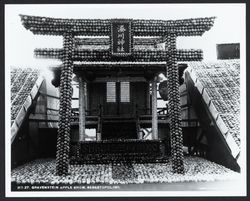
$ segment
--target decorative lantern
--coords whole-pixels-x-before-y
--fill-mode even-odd
[[[159,93],[161,97],[164,101],[167,101],[168,99],[168,91],[167,87],[168,85],[168,81],[166,80],[162,82],[160,82],[159,87]]]
[[[60,86],[60,82],[61,70],[62,69],[58,68],[54,70],[53,71],[54,77],[51,81],[51,82],[55,87],[59,87]]]

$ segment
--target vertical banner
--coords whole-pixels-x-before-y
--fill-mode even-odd
[[[112,20],[111,21],[111,45],[111,55],[114,56],[128,56],[132,54],[132,43],[131,24],[132,20],[118,19],[114,19]]]

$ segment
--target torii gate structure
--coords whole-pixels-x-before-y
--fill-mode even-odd
[[[171,146],[172,168],[174,173],[184,174],[183,153],[183,143],[181,125],[180,100],[177,61],[193,61],[202,60],[202,50],[176,50],[176,38],[179,36],[201,36],[204,32],[209,30],[214,24],[215,17],[200,18],[179,20],[147,20],[125,19],[64,19],[34,16],[20,15],[23,26],[34,34],[49,35],[58,35],[63,36],[63,49],[37,49],[35,52],[37,56],[62,59],[63,65],[61,70],[60,87],[60,95],[59,126],[57,139],[56,172],[59,175],[68,175],[70,140],[70,128],[71,108],[72,90],[71,85],[74,65],[74,61],[106,62],[119,61],[152,62],[166,61],[166,72],[168,80],[169,108],[170,110],[170,126]],[[108,36],[110,39],[110,48],[107,50],[100,49],[90,51],[77,49],[74,46],[76,36]],[[159,51],[133,50],[134,37],[146,37],[158,37],[155,42],[165,42],[165,50]]]

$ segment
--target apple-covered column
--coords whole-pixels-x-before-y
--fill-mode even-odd
[[[173,33],[167,36],[166,46],[167,60],[167,70],[168,86],[169,102],[170,128],[171,148],[172,168],[174,173],[182,174],[184,173],[183,154],[183,139],[181,125],[181,118],[180,97],[179,88],[178,69],[177,60],[176,39],[176,35]]]
[[[69,161],[70,139],[70,127],[71,111],[72,87],[73,64],[72,58],[73,50],[73,35],[70,31],[63,34],[63,59],[62,57],[63,64],[60,81],[60,95],[59,118],[59,125],[57,138],[57,142],[56,165],[56,175],[64,175],[68,174]]]

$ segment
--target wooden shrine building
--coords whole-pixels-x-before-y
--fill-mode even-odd
[[[36,34],[63,36],[63,49],[35,49],[35,56],[45,58],[61,59],[64,65],[54,68],[55,78],[53,82],[60,90],[59,126],[57,140],[57,174],[62,175],[67,174],[70,154],[70,137],[77,127],[80,144],[76,152],[76,157],[80,158],[87,146],[97,146],[97,150],[109,143],[113,143],[112,148],[116,153],[126,148],[125,152],[130,150],[123,143],[130,142],[129,147],[134,150],[146,148],[143,144],[141,127],[152,128],[151,148],[147,147],[145,153],[154,151],[155,144],[160,143],[158,128],[159,123],[169,123],[170,127],[171,154],[174,173],[184,173],[182,142],[179,84],[178,77],[178,61],[199,61],[203,59],[202,50],[183,50],[176,49],[176,37],[181,36],[199,36],[212,27],[215,17],[178,20],[146,20],[124,19],[60,19],[44,17],[21,15],[21,19],[25,28]],[[168,116],[157,114],[157,77],[161,72],[167,76],[167,86],[169,106]],[[72,87],[73,72],[77,76],[73,79],[79,83],[79,111],[71,111]],[[97,142],[90,144],[83,144],[85,136],[85,130],[92,127],[96,128]]]

